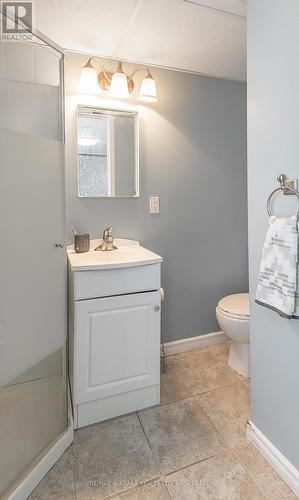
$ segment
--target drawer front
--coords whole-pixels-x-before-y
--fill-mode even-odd
[[[160,268],[161,264],[153,264],[144,266],[101,270],[79,271],[74,273],[74,299],[79,300],[91,298],[97,298],[132,293],[155,290],[159,290],[161,285]]]

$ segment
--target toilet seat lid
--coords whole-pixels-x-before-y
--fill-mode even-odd
[[[223,298],[219,301],[218,306],[220,309],[228,314],[231,314],[235,316],[245,317],[249,317],[250,312],[249,311],[249,293],[242,293],[240,294],[235,294],[227,296]]]

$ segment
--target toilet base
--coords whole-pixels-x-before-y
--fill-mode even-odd
[[[237,342],[231,341],[229,352],[228,360],[228,364],[231,368],[244,377],[250,377],[250,343]]]

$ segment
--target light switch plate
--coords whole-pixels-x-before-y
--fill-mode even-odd
[[[150,214],[159,214],[160,212],[160,198],[157,196],[152,196],[149,198]]]

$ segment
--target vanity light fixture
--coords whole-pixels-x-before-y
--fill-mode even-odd
[[[119,98],[129,98],[134,88],[134,83],[133,78],[138,71],[148,71],[145,77],[141,82],[138,99],[148,102],[153,102],[158,101],[156,83],[149,70],[141,67],[137,68],[130,76],[125,73],[121,62],[118,63],[117,70],[113,73],[107,71],[99,58],[91,57],[82,69],[80,75],[79,92],[95,94],[99,92],[100,88],[108,91],[109,96]],[[93,63],[97,63],[100,67],[100,71],[98,74]]]

